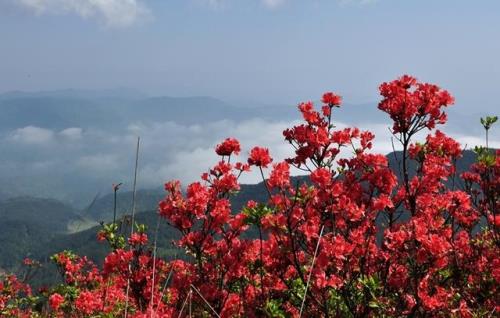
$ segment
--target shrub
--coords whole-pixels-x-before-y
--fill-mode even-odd
[[[390,169],[386,156],[371,151],[374,134],[356,128],[336,129],[332,120],[342,99],[334,93],[325,93],[320,112],[309,101],[298,106],[305,122],[284,131],[285,140],[295,149],[295,156],[275,164],[267,148],[253,147],[247,162],[231,163],[231,157],[240,151],[239,141],[228,138],[215,148],[220,160],[200,181],[188,185],[184,194],[178,180],[165,184],[166,196],[159,204],[159,215],[182,235],[176,244],[186,252],[187,258],[168,261],[156,258],[156,245],[148,243],[144,227],[138,226],[131,238],[120,237],[115,224],[105,225],[98,237],[109,242],[112,250],[105,260],[103,269],[98,269],[85,258],[65,251],[53,257],[66,281],[38,296],[38,301],[28,301],[32,295],[10,275],[0,287],[0,312],[5,316],[34,315],[84,317],[178,317],[191,315],[197,317],[450,317],[490,317],[500,309],[498,288],[500,281],[499,219],[497,215],[500,197],[500,158],[487,148],[478,148],[478,161],[467,172],[457,177],[454,164],[463,152],[460,144],[434,127],[447,122],[444,109],[454,102],[448,91],[406,75],[380,86],[382,100],[377,107],[392,119],[392,132],[403,149],[399,162],[400,178]],[[232,215],[229,198],[239,190],[238,178],[251,169],[257,169],[262,175],[270,198],[265,202],[249,201],[241,211]],[[290,178],[291,166],[307,172],[310,181],[301,183]],[[451,178],[462,180],[463,188],[446,186],[444,182]],[[413,142],[415,134],[429,129],[424,143]],[[250,239],[244,234],[253,229],[259,232],[258,238]],[[342,149],[351,150],[351,157],[340,156]],[[416,168],[410,173],[410,163]]]

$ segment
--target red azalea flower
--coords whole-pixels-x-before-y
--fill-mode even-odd
[[[107,239],[106,234],[106,232],[104,231],[99,231],[97,234],[97,240],[101,242],[106,240]]]
[[[63,296],[57,293],[53,293],[49,298],[49,305],[52,309],[57,310],[58,310],[63,303],[65,299]]]
[[[286,162],[280,162],[282,163],[275,164],[274,167],[273,171],[272,171],[269,179],[268,182],[269,187],[286,187],[290,186],[290,168],[288,163]]]
[[[328,92],[322,95],[322,102],[330,106],[335,106],[340,107],[342,100],[341,96],[338,95],[332,92]]]
[[[147,244],[148,240],[147,234],[143,233],[133,233],[129,239],[128,240],[129,244],[133,246],[139,245],[143,245]]]
[[[222,143],[217,145],[216,148],[216,153],[221,156],[230,156],[234,153],[236,155],[238,155],[241,150],[239,141],[233,138],[226,138]]]
[[[259,167],[266,168],[272,161],[272,159],[269,154],[269,150],[266,148],[258,147],[254,147],[250,152],[250,156],[248,160],[249,165],[254,165]]]

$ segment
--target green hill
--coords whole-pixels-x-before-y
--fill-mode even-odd
[[[66,233],[69,224],[80,219],[73,208],[56,200],[27,197],[21,197],[5,200],[0,202],[0,236],[0,268],[13,269],[20,265],[24,257],[33,255],[44,247],[51,239],[60,234]]]
[[[76,220],[80,218],[74,208],[57,200],[29,197],[20,197],[16,198],[8,199],[0,202],[0,217],[3,222],[14,221],[20,221],[35,224],[43,224],[43,227],[54,232],[65,232],[67,229],[67,224],[71,221]]]

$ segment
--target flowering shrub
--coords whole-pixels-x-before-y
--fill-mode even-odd
[[[386,156],[371,152],[374,134],[354,128],[336,130],[333,121],[335,108],[341,108],[341,97],[333,93],[324,94],[320,112],[309,101],[298,106],[305,122],[284,131],[285,140],[295,149],[295,156],[274,164],[268,148],[254,147],[246,162],[231,163],[231,158],[241,151],[239,141],[229,138],[216,146],[216,153],[222,158],[217,164],[183,192],[179,181],[172,181],[165,184],[166,196],[159,204],[159,215],[182,235],[176,243],[188,255],[182,260],[165,261],[156,257],[156,245],[151,247],[142,225],[128,239],[120,235],[116,223],[105,225],[97,237],[108,242],[112,249],[100,270],[85,258],[65,251],[53,257],[66,281],[33,299],[28,287],[9,275],[0,285],[0,314],[7,317],[29,316],[72,317],[330,317],[492,317],[499,312],[500,257],[499,218],[497,214],[500,202],[500,156],[487,148],[477,148],[478,160],[469,171],[457,177],[455,163],[462,153],[461,145],[434,127],[446,122],[445,108],[454,103],[451,94],[435,85],[422,83],[407,75],[379,87],[383,98],[378,107],[393,120],[392,132],[403,148],[398,166],[400,178],[389,168]],[[259,170],[270,198],[265,202],[249,201],[242,210],[232,214],[230,199],[240,189],[238,178],[252,168]],[[308,172],[309,181],[301,183],[290,178],[291,166]],[[415,134],[425,129],[430,131],[424,143],[413,142]],[[461,179],[463,187],[446,186],[446,180]],[[343,148],[353,151],[349,158],[339,156]],[[248,232],[258,230],[258,238],[250,239]]]

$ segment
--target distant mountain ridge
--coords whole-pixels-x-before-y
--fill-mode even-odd
[[[71,88],[54,90],[30,91],[8,91],[0,94],[0,100],[5,99],[36,97],[41,97],[82,98],[86,99],[95,98],[114,98],[135,99],[146,98],[149,96],[137,89],[122,87],[123,88],[100,89],[75,89]]]
[[[229,117],[243,117],[248,115],[244,113],[232,114],[230,106],[217,99],[209,97],[187,97],[183,98],[165,97],[160,97],[136,99],[130,99],[119,97],[93,98],[86,98],[70,96],[45,96],[19,96],[8,98],[0,98],[0,130],[5,130],[21,128],[28,126],[33,126],[50,129],[63,129],[72,127],[89,128],[97,128],[101,127],[112,128],[125,127],[132,122],[146,122],[171,121],[183,124],[191,124],[196,122],[195,115],[208,120],[218,119],[217,114],[224,114]]]
[[[139,92],[123,90],[85,91],[68,89],[69,90],[41,92],[12,92],[0,94],[0,131],[31,126],[54,129],[62,129],[70,127],[111,127],[123,125],[132,121],[156,122],[165,121],[170,121],[182,124],[198,124],[209,121],[214,121],[226,119],[235,120],[242,120],[251,118],[291,120],[301,118],[295,105],[271,105],[255,103],[253,107],[239,107],[210,96],[179,97],[163,96],[149,97]],[[375,103],[355,105],[344,105],[341,111],[336,112],[335,117],[337,121],[350,122],[354,119],[359,120],[386,120],[387,116],[375,108]]]

